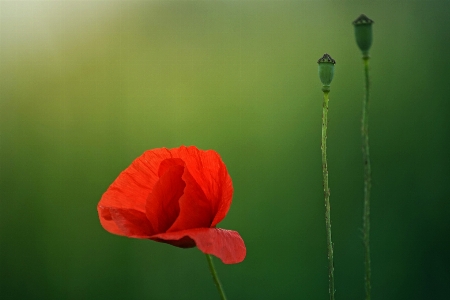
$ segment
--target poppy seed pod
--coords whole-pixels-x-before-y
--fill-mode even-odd
[[[365,15],[361,14],[353,23],[355,30],[355,36],[357,44],[361,51],[364,56],[368,56],[368,52],[371,46],[372,42],[372,23],[374,23],[374,21],[370,19]]]
[[[334,75],[334,66],[336,62],[335,61],[329,54],[325,53],[322,58],[321,57],[318,61],[319,67],[318,66],[319,77],[323,85],[323,91],[329,91],[329,88]]]

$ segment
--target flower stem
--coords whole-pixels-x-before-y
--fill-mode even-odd
[[[222,300],[226,300],[225,292],[224,291],[221,284],[214,266],[211,255],[207,254],[206,255],[206,256],[211,274],[213,278],[215,284],[217,288]]]
[[[362,118],[362,125],[361,129],[362,137],[362,146],[364,169],[364,201],[363,224],[363,240],[365,251],[365,284],[366,300],[370,300],[371,288],[371,269],[369,237],[370,227],[370,201],[371,179],[371,168],[369,150],[368,120],[369,116],[368,106],[369,104],[369,87],[370,83],[369,78],[369,55],[363,55],[365,79],[365,96],[363,101]]]
[[[333,246],[331,232],[330,204],[329,198],[330,194],[328,183],[328,169],[327,165],[326,144],[327,134],[328,112],[328,107],[329,97],[328,99],[329,90],[323,89],[324,95],[323,107],[322,126],[322,141],[321,145],[322,155],[323,179],[324,194],[325,202],[325,215],[327,238],[327,244],[329,267],[329,288],[330,300],[334,300],[335,289],[334,286],[334,273],[333,250]]]

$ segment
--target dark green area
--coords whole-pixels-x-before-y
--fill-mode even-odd
[[[371,238],[373,299],[447,299],[449,294],[450,212],[450,147],[449,22],[450,1],[441,1],[179,1],[130,2],[84,1],[53,1],[43,2],[1,1],[0,6],[0,299],[219,299],[203,255],[196,249],[184,250],[156,242],[113,236],[102,229],[95,208],[103,192],[122,170],[147,149],[191,145],[218,151],[227,165],[235,186],[234,202],[221,227],[239,231],[247,244],[247,258],[239,265],[224,265],[215,259],[216,267],[229,299],[326,299],[328,295],[326,246],[320,145],[322,92],[316,62],[326,52],[337,61],[331,87],[328,135],[328,161],[337,299],[362,299],[364,294],[362,233],[363,175],[360,128],[363,87],[363,62],[355,41],[352,23],[362,12],[374,20],[371,65],[370,141],[373,177]]]

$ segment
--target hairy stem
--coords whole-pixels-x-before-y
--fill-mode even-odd
[[[323,112],[322,121],[322,141],[321,145],[322,155],[323,179],[324,194],[325,202],[325,215],[327,238],[327,246],[329,266],[329,288],[330,300],[334,300],[335,289],[334,286],[334,273],[333,250],[333,246],[331,232],[330,204],[329,197],[330,197],[330,193],[328,185],[328,169],[327,165],[326,144],[327,134],[328,112],[328,104],[329,100],[328,96],[329,92],[324,90]]]
[[[213,263],[211,255],[207,254],[206,255],[206,256],[211,274],[213,278],[213,280],[216,286],[220,296],[222,300],[226,300],[225,292],[224,291],[219,279]]]
[[[369,103],[369,87],[370,83],[369,78],[369,55],[363,55],[365,79],[365,94],[363,102],[362,117],[362,125],[361,129],[362,137],[362,148],[364,168],[364,201],[363,224],[363,240],[365,251],[365,284],[366,300],[370,300],[371,296],[371,272],[370,249],[370,240],[369,236],[370,230],[370,201],[371,179],[371,168],[369,150],[369,144],[368,125],[369,113],[368,109]]]

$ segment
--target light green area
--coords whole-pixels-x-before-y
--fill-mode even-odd
[[[448,295],[450,242],[446,235],[450,230],[450,158],[449,77],[450,60],[446,60],[450,43],[445,33],[450,32],[449,1],[435,1],[187,1],[116,2],[98,1],[0,1],[0,299],[219,299],[202,253],[195,249],[184,250],[156,242],[113,236],[101,228],[95,208],[103,192],[122,170],[147,149],[191,145],[219,151],[233,179],[235,193],[229,214],[219,227],[238,230],[247,245],[247,258],[239,265],[224,265],[215,258],[216,269],[229,299],[327,299],[328,283],[320,143],[321,135],[322,92],[317,73],[317,60],[327,52],[337,61],[330,102],[327,150],[332,212],[336,299],[363,299],[364,275],[362,236],[363,184],[360,125],[364,81],[361,54],[354,40],[353,20],[363,13],[374,20],[371,59],[370,145],[372,168],[371,219],[372,299],[445,299]]]

